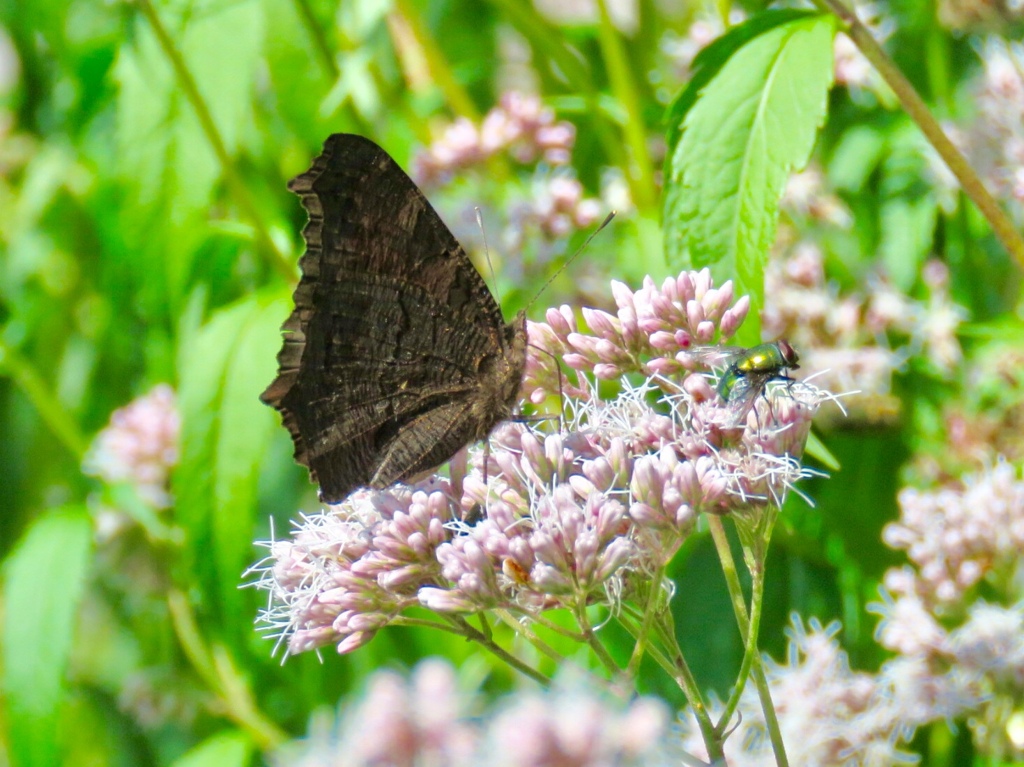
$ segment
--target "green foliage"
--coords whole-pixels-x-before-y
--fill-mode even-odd
[[[60,726],[65,702],[65,679],[74,642],[76,618],[92,560],[90,523],[85,508],[77,506],[52,510],[35,521],[4,564],[4,599],[3,662],[9,745],[13,763],[38,765],[42,767],[61,764],[61,742],[75,736]]]
[[[243,767],[251,762],[253,746],[243,732],[236,732],[226,731],[215,734],[172,763],[172,767]]]
[[[204,585],[206,599],[220,626],[236,635],[248,622],[251,603],[238,589],[239,575],[251,561],[257,479],[278,419],[257,398],[276,372],[275,356],[264,353],[279,343],[281,317],[288,313],[288,297],[277,293],[268,300],[258,295],[218,311],[182,347],[180,364],[180,410],[182,421],[182,459],[174,478],[178,512],[177,520],[187,533],[187,548],[182,563],[184,571]]]
[[[789,173],[806,165],[818,129],[824,118],[827,92],[831,82],[833,21],[830,17],[783,11],[763,15],[725,36],[695,61],[698,74],[670,110],[669,188],[664,200],[664,232],[669,263],[675,268],[711,266],[718,281],[735,278],[738,293],[750,295],[755,312],[738,337],[741,343],[752,346],[761,340],[757,312],[763,305],[764,268],[775,234],[779,200]]]

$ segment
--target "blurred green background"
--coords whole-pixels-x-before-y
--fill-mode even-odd
[[[666,108],[688,81],[693,53],[731,24],[762,9],[760,5],[610,0],[595,3],[510,0],[221,0],[117,2],[0,1],[0,555],[4,560],[0,764],[246,764],[286,737],[303,734],[312,711],[331,705],[372,669],[437,653],[472,664],[466,644],[412,629],[388,629],[351,657],[300,655],[282,666],[252,625],[262,601],[242,573],[265,553],[252,542],[286,534],[291,518],[320,507],[276,414],[256,399],[275,373],[280,324],[289,312],[305,215],[285,182],[307,168],[328,134],[343,131],[371,136],[406,168],[459,117],[477,125],[508,90],[534,93],[577,133],[568,169],[501,155],[447,178],[426,193],[477,258],[480,235],[468,211],[481,206],[505,314],[525,305],[590,231],[583,227],[510,245],[500,235],[542,184],[560,172],[619,217],[530,309],[532,319],[559,302],[610,306],[609,281],[675,274],[663,258],[659,223]],[[761,644],[778,658],[790,613],[843,621],[842,639],[855,666],[875,670],[885,654],[872,639],[876,619],[866,612],[885,569],[905,559],[881,543],[880,529],[897,516],[896,491],[907,482],[938,483],[1001,455],[1020,462],[1020,369],[997,364],[1021,350],[1020,272],[933,159],[915,126],[848,44],[837,43],[837,80],[813,160],[816,187],[786,192],[775,255],[782,262],[803,242],[818,249],[832,296],[872,296],[880,283],[920,309],[939,295],[961,313],[948,334],[966,353],[941,365],[926,353],[921,327],[862,326],[858,342],[894,355],[891,371],[850,418],[821,426],[821,437],[842,468],[804,488],[817,506],[792,498],[774,541]],[[937,115],[955,129],[1019,227],[1022,195],[998,150],[1024,133],[985,87],[993,50],[1021,35],[1021,17],[998,3],[894,1],[869,7],[874,29]],[[152,502],[132,479],[89,468],[90,446],[116,410],[164,382],[174,388],[182,432],[165,502]],[[699,537],[682,553],[675,576],[688,597],[675,603],[681,643],[703,683],[725,694],[742,652],[712,546]],[[957,453],[949,422],[954,411],[972,425],[984,413],[995,423],[971,457]],[[929,259],[942,264],[949,277],[928,282]],[[1004,134],[984,135],[1000,116],[1006,120]],[[494,687],[510,684],[509,672],[497,670]],[[677,706],[678,691],[655,688]]]

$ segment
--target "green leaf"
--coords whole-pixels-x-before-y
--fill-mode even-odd
[[[913,287],[921,268],[931,251],[938,214],[937,202],[932,196],[926,196],[915,199],[894,197],[883,202],[880,211],[880,229],[882,236],[879,244],[881,259],[894,285],[902,291],[908,291]]]
[[[127,240],[150,258],[139,259],[151,281],[164,279],[172,305],[183,296],[197,249],[208,233],[207,221],[216,185],[223,170],[186,94],[186,90],[149,24],[140,17],[137,34],[120,49],[114,75],[119,85],[117,138],[120,175],[128,189],[123,218]],[[260,61],[262,34],[262,9],[258,3],[220,3],[203,5],[201,11],[185,3],[160,6],[157,11],[196,87],[229,154],[240,146],[244,131],[254,122],[252,91]],[[155,262],[163,265],[164,272],[151,268]]]
[[[828,179],[832,186],[839,191],[854,192],[863,192],[870,176],[878,166],[886,151],[886,141],[884,133],[875,126],[865,125],[853,127],[845,131],[834,151],[828,167]]]
[[[81,506],[70,506],[44,514],[33,523],[5,563],[3,646],[4,686],[11,764],[38,767],[60,764],[60,730],[65,674],[75,637],[74,626],[91,561],[92,529],[87,511]]]
[[[336,65],[327,32],[333,28],[328,24],[304,24],[298,9],[309,6],[311,12],[324,10],[313,3],[282,3],[277,0],[262,0],[267,15],[273,14],[274,23],[266,29],[266,66],[277,106],[275,111],[287,122],[290,129],[303,139],[303,145],[318,146],[329,133],[338,129],[338,116],[323,109],[323,95],[329,92],[336,79]],[[329,12],[318,14],[324,18],[330,18]]]
[[[882,162],[879,186],[879,255],[891,280],[901,291],[909,291],[915,283],[922,266],[932,251],[938,211],[938,200],[931,185],[922,180],[927,177],[929,149],[915,126],[906,121],[891,134],[888,144],[888,154]]]
[[[182,457],[174,479],[178,520],[188,532],[189,566],[195,570],[224,625],[245,625],[251,616],[243,615],[244,601],[238,589],[241,573],[251,561],[255,498],[259,470],[278,420],[273,411],[257,399],[276,373],[275,354],[281,343],[280,326],[290,309],[286,294],[252,297],[219,312],[182,347],[180,404],[182,419]]]
[[[824,465],[827,470],[834,471],[842,470],[838,460],[831,452],[818,436],[813,431],[809,434],[805,450],[807,455],[816,459]]]
[[[819,15],[814,12],[794,9],[773,9],[758,15],[718,38],[701,50],[694,59],[691,66],[692,76],[686,87],[669,107],[665,119],[668,129],[668,158],[672,155],[682,133],[684,119],[704,88],[740,48],[759,35],[795,20]]]
[[[241,731],[227,731],[215,734],[190,750],[172,763],[172,767],[247,767],[255,748],[249,738]]]
[[[743,25],[730,34],[744,39],[690,97],[692,106],[672,110],[675,116],[682,114],[681,135],[670,158],[664,212],[666,253],[672,268],[712,266],[717,281],[734,278],[738,294],[749,294],[755,308],[740,334],[740,343],[760,342],[757,312],[763,305],[763,268],[775,234],[779,200],[790,172],[803,166],[811,153],[817,129],[824,120],[832,74],[833,18],[820,15],[801,15],[751,37]]]

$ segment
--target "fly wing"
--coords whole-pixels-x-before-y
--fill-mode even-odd
[[[730,428],[743,426],[746,422],[747,416],[763,389],[763,382],[756,376],[741,376],[736,379],[729,392],[727,400],[723,405],[723,409],[727,414],[725,421],[722,425]]]
[[[685,354],[694,363],[694,367],[703,367],[715,370],[723,370],[728,368],[746,351],[744,347],[713,345],[695,346],[686,350]]]

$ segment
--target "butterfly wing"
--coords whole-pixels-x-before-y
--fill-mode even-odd
[[[308,467],[326,502],[338,502],[358,486],[384,487],[440,464],[468,442],[486,436],[494,425],[510,414],[521,380],[525,357],[525,322],[520,318],[507,326],[497,305],[468,256],[410,178],[379,146],[361,136],[333,134],[310,169],[289,183],[310,216],[303,233],[308,247],[300,262],[302,276],[294,295],[295,309],[283,326],[285,341],[278,358],[279,373],[260,399],[278,409],[295,443],[295,460]]]

